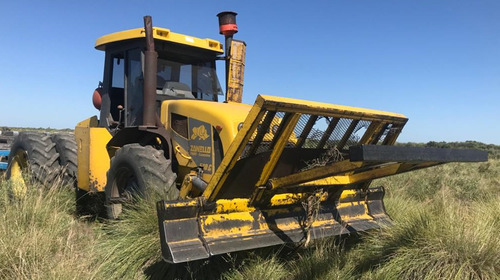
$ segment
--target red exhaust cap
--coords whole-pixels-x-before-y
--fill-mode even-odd
[[[225,11],[218,14],[216,15],[219,19],[219,26],[220,34],[224,35],[225,36],[231,36],[238,32],[238,30],[236,22],[236,17],[237,13],[235,12],[229,11]]]

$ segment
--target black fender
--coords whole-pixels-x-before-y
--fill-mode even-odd
[[[115,133],[112,139],[107,143],[107,147],[108,153],[113,150],[117,147],[122,147],[128,144],[137,143],[141,145],[151,145],[163,149],[167,159],[170,159],[172,155],[172,151],[170,143],[170,134],[165,128],[161,127],[151,127],[139,126],[137,127],[127,127],[122,129]]]

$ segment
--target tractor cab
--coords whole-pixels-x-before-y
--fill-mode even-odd
[[[216,71],[216,61],[223,53],[222,44],[212,39],[201,39],[190,36],[174,33],[167,29],[154,27],[153,34],[155,50],[158,56],[156,66],[156,110],[159,111],[162,101],[170,99],[192,99],[218,101],[219,95],[223,95]],[[146,46],[144,29],[140,28],[115,33],[104,36],[98,39],[95,46],[99,50],[105,51],[105,64],[103,81],[94,94],[94,99],[100,100],[96,106],[101,111],[99,127],[124,127],[137,126],[143,124],[145,56]]]

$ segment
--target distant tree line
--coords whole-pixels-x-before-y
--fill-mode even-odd
[[[415,143],[411,142],[405,143],[396,143],[401,146],[424,147],[444,148],[467,149],[476,149],[481,150],[488,151],[489,157],[491,159],[500,159],[500,145],[488,144],[476,141],[454,142],[445,142],[443,141],[439,142],[433,141],[425,143]]]

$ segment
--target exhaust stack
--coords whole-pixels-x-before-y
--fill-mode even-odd
[[[146,44],[145,59],[144,74],[143,113],[143,125],[146,126],[152,127],[156,125],[155,110],[156,88],[157,82],[157,59],[158,55],[155,49],[152,26],[152,20],[151,16],[145,16],[144,21]]]
[[[226,103],[228,100],[229,88],[230,62],[231,54],[230,56],[231,50],[231,46],[234,33],[235,34],[239,31],[236,22],[236,17],[237,13],[232,11],[225,11],[216,15],[219,19],[219,33],[225,36],[225,52],[226,82],[225,87],[226,85]]]

